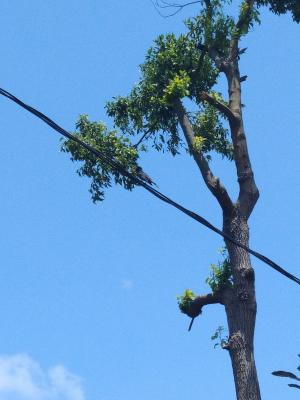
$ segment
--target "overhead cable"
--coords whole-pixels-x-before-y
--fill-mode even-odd
[[[253,250],[242,243],[236,240],[226,233],[216,227],[204,218],[196,213],[186,208],[168,197],[127,170],[117,161],[104,153],[96,149],[65,130],[44,114],[32,107],[26,104],[12,94],[1,88],[0,89],[0,94],[11,100],[43,121],[53,129],[65,137],[77,143],[105,163],[110,166],[124,176],[128,178],[137,185],[141,186],[156,197],[168,204],[176,208],[193,219],[197,221],[208,228],[232,243],[246,251],[250,254],[262,261],[281,274],[300,285],[300,279],[284,269],[272,260],[258,252]]]

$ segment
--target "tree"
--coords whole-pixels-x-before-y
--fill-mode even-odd
[[[240,75],[239,61],[245,51],[241,46],[242,39],[259,20],[260,6],[269,6],[272,12],[279,14],[290,11],[295,21],[300,22],[299,2],[295,0],[282,1],[246,0],[241,2],[237,19],[228,14],[225,0],[201,0],[193,3],[201,3],[200,13],[185,22],[187,32],[177,37],[173,34],[159,36],[147,53],[145,62],[141,66],[141,78],[127,97],[119,96],[107,103],[107,115],[113,118],[115,129],[111,131],[103,123],[91,122],[87,116],[81,116],[77,124],[77,136],[100,151],[112,157],[131,173],[143,179],[151,179],[143,173],[139,164],[139,156],[151,146],[158,151],[168,151],[174,156],[183,151],[192,156],[207,187],[219,203],[223,216],[223,232],[248,247],[249,242],[248,222],[259,196],[251,165],[243,119],[242,84],[248,77]],[[230,355],[238,400],[257,400],[261,398],[255,363],[253,342],[256,316],[255,277],[248,253],[225,239],[227,253],[225,259],[208,279],[212,292],[204,296],[197,296],[188,290],[179,299],[180,310],[192,318],[199,316],[204,306],[215,303],[224,305],[228,323],[229,338],[222,346]],[[88,176],[92,181],[90,189],[93,201],[103,201],[105,189],[115,183],[131,191],[135,185],[131,179],[100,160],[90,156],[88,152],[72,141],[64,141],[63,150],[71,154],[71,160],[83,162],[78,171],[80,176]],[[213,152],[235,163],[239,190],[238,198],[234,201],[221,181],[212,173],[211,162]],[[226,76],[228,99],[215,89],[220,75]],[[191,101],[198,111],[189,112],[187,108]],[[178,5],[163,1],[165,6],[178,7]]]

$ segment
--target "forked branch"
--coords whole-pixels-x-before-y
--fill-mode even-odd
[[[195,135],[186,111],[180,100],[175,103],[174,108],[185,137],[189,150],[197,164],[199,168],[205,183],[210,191],[215,196],[224,212],[231,212],[233,208],[233,204],[227,191],[218,178],[214,176],[204,155],[199,149],[195,149],[194,143],[195,139]]]

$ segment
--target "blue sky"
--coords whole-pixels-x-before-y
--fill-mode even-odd
[[[224,310],[218,306],[207,307],[188,334],[188,319],[177,310],[176,296],[189,287],[199,294],[209,291],[204,282],[211,262],[216,262],[222,241],[203,227],[153,198],[141,189],[129,193],[119,188],[109,189],[104,204],[92,205],[88,191],[89,182],[75,175],[76,168],[59,149],[59,137],[34,117],[1,97],[0,101],[1,221],[0,316],[0,400],[116,400],[204,398],[234,398],[234,388],[229,358],[225,351],[214,349],[210,337],[219,325],[225,325]],[[153,39],[160,33],[183,31],[182,19],[196,11],[196,7],[187,9],[175,18],[163,19],[157,14],[149,0],[111,1],[4,1],[0,12],[1,72],[0,85],[41,110],[67,129],[72,131],[79,114],[85,113],[95,120],[107,120],[103,106],[112,96],[127,93],[139,76],[138,67]],[[299,27],[288,16],[276,17],[264,11],[261,25],[244,40],[248,50],[241,62],[241,73],[250,76],[244,85],[245,121],[252,161],[261,197],[250,222],[252,246],[299,276],[299,174],[300,78]],[[272,376],[270,372],[275,369],[296,369],[299,350],[299,287],[257,260],[252,260],[256,271],[258,310],[255,348],[262,393],[265,400],[296,399],[300,393],[285,386],[288,382]],[[221,214],[216,203],[204,186],[193,162],[186,155],[176,158],[166,155],[149,153],[144,156],[143,165],[164,192],[220,226]],[[213,167],[234,194],[236,190],[233,166],[216,160]]]

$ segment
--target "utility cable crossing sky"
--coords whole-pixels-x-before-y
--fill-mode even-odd
[[[262,261],[286,277],[300,285],[300,279],[284,269],[267,257],[253,250],[236,240],[213,225],[203,217],[174,201],[157,190],[143,180],[129,172],[118,162],[111,157],[99,151],[65,130],[44,114],[32,107],[26,104],[12,94],[1,88],[0,89],[0,94],[14,102],[34,115],[43,121],[53,129],[65,137],[77,143],[99,159],[119,172],[119,173],[128,178],[137,185],[141,186],[156,197],[168,204],[176,208],[193,219],[200,223],[232,243],[246,251],[250,254]]]

